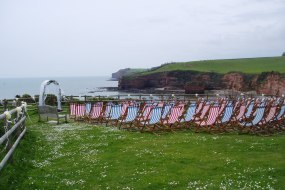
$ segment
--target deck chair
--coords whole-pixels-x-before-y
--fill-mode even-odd
[[[106,126],[107,126],[109,122],[113,122],[117,123],[119,118],[120,118],[122,111],[122,105],[120,104],[116,105],[112,105],[110,111],[110,115],[109,113],[108,117],[105,118]]]
[[[213,104],[215,105],[211,105],[208,111],[208,113],[207,113],[202,117],[204,118],[199,118],[201,119],[195,121],[196,127],[195,133],[196,132],[198,132],[201,127],[203,127],[207,129],[207,131],[209,127],[212,128],[213,128],[215,123],[216,123],[217,120],[219,115],[219,111],[220,107],[219,104]]]
[[[169,113],[170,109],[172,108],[173,104],[165,104],[163,108],[162,119],[166,118]]]
[[[150,131],[154,131],[156,127],[157,129],[159,126],[158,124],[160,121],[162,113],[162,107],[158,107],[158,106],[156,107],[152,107],[151,112],[150,110],[149,117],[145,120],[141,121],[138,123],[137,128],[139,128],[141,132],[145,130],[147,127],[149,130]]]
[[[130,104],[129,102],[123,102],[122,105],[122,109],[121,114],[123,117],[126,113],[127,109]]]
[[[70,113],[69,111],[69,117],[71,118],[75,118],[76,112],[76,105],[78,104],[74,103],[70,103],[69,109]]]
[[[223,115],[222,114],[224,111],[228,103],[229,102],[223,99],[220,101],[220,104],[219,115]]]
[[[190,104],[186,110],[186,112],[185,112],[180,116],[178,120],[177,125],[176,127],[180,127],[181,128],[180,126],[187,126],[187,123],[189,123],[194,120],[194,118],[195,112],[197,108],[197,104],[195,103],[191,103],[193,104]]]
[[[267,111],[265,111],[265,115],[260,122],[257,123],[258,126],[265,132],[269,132],[270,130],[270,124],[274,119],[275,115],[276,117],[278,113],[277,110],[278,105],[276,104],[272,104],[274,105],[269,105],[269,107]]]
[[[127,108],[127,112],[126,110],[127,114],[126,113],[125,117],[124,117],[119,120],[118,119],[119,130],[122,126],[122,128],[131,128],[137,116],[139,110],[139,106],[137,105],[138,106],[134,105],[136,106],[128,106]],[[129,126],[129,127],[126,126],[130,125]]]
[[[102,124],[104,121],[105,123],[105,119],[108,117],[109,117],[111,109],[111,108],[113,104],[112,102],[107,102],[104,106],[103,104],[103,109],[100,116],[99,122]]]
[[[246,114],[247,106],[246,102],[244,101],[245,102],[240,102],[240,105],[235,108],[238,110],[234,110],[234,113],[232,118],[228,126],[230,126],[231,129],[234,130],[237,128],[238,128],[239,124],[238,123],[241,119],[245,117],[244,115]]]
[[[89,114],[91,110],[91,103],[89,102],[85,104],[86,109],[85,107],[86,115],[90,115]]]
[[[89,114],[88,120],[90,123],[97,122],[100,120],[100,117],[102,113],[103,109],[103,104],[93,104],[91,108],[91,110]]]
[[[279,109],[279,112],[278,113],[270,123],[268,123],[268,127],[269,125],[271,129],[278,130],[284,130],[284,126],[285,112],[285,104],[283,103],[282,103]]]
[[[244,129],[254,132],[252,131],[257,131],[258,127],[257,126],[258,123],[263,119],[265,111],[265,103],[261,103],[257,108],[255,112],[255,116],[249,117],[247,117],[243,118],[240,122],[239,120],[240,130],[241,131],[246,130]]]
[[[139,113],[136,119],[137,124],[138,123],[142,121],[148,120],[149,119],[151,115],[150,113],[151,111],[155,106],[154,106],[151,104],[145,104],[141,111]]]
[[[184,105],[182,104],[180,105],[178,105],[171,108],[170,112],[167,116],[167,117],[164,118],[162,117],[159,125],[163,128],[169,130],[171,130],[171,127],[178,122],[180,117],[183,113],[184,109]]]
[[[208,112],[211,106],[211,103],[209,102],[205,102],[204,104],[203,102],[202,108],[200,108],[201,106],[199,105],[197,110],[196,111],[194,116],[192,117],[194,117],[194,121],[195,121],[203,119]]]
[[[244,116],[245,118],[249,118],[254,112],[254,110],[255,102],[253,101],[251,102],[247,105],[247,107],[246,112]]]
[[[77,104],[75,110],[75,120],[83,120],[85,118],[86,114],[86,109],[85,104]]]
[[[224,109],[224,112],[222,113],[221,114],[219,110],[219,116],[217,120],[217,122],[218,130],[222,132],[226,131],[226,128],[229,123],[230,123],[232,118],[234,114],[234,106],[233,102],[228,102]]]

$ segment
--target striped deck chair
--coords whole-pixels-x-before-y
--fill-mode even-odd
[[[206,101],[200,101],[196,103],[198,104],[196,105],[198,105],[195,111],[195,115],[196,114],[200,113],[202,109],[206,103]]]
[[[199,105],[197,110],[195,111],[194,120],[195,121],[203,119],[208,112],[211,106],[210,102],[207,102],[203,103],[203,104],[202,108],[200,108],[201,106]]]
[[[140,131],[144,131],[147,127],[149,130],[150,131],[154,131],[156,127],[159,127],[158,123],[159,123],[161,118],[162,112],[162,107],[157,107],[159,106],[152,108],[149,114],[150,115],[149,119],[143,121],[139,121],[141,122],[136,126],[142,130]]]
[[[217,122],[218,130],[222,132],[226,131],[226,126],[230,123],[232,118],[234,115],[234,106],[233,102],[228,102],[224,109],[223,115],[222,113],[221,115],[219,110],[219,116],[217,120]]]
[[[90,102],[86,103],[85,105],[86,109],[85,107],[86,111],[86,115],[90,115],[89,114],[91,110],[91,106],[92,106]]]
[[[113,122],[117,123],[119,118],[120,118],[122,111],[122,105],[120,104],[116,105],[112,105],[110,111],[110,115],[109,113],[108,117],[105,118],[106,126],[107,126],[109,122]]]
[[[277,116],[277,109],[278,105],[277,104],[273,104],[268,106],[269,107],[267,111],[266,110],[264,118],[257,124],[265,133],[265,131],[268,132],[270,131],[270,125],[269,125],[271,121],[273,121],[275,116]]]
[[[246,112],[247,106],[245,102],[241,102],[238,108],[238,110],[235,110],[234,115],[231,121],[229,126],[230,126],[231,129],[236,129],[237,126],[239,126],[238,123],[238,121],[242,119],[242,117],[243,119]]]
[[[219,104],[214,104],[216,105],[211,105],[209,109],[208,114],[204,116],[198,120],[195,121],[196,127],[195,133],[196,132],[198,132],[201,127],[206,127],[207,131],[209,127],[210,128],[213,128],[215,123],[216,123],[217,120],[219,115],[219,111],[220,107]]]
[[[77,104],[75,110],[75,120],[83,120],[85,118],[86,114],[86,109],[85,104]]]
[[[222,101],[220,101],[220,106],[221,104],[219,111],[219,115],[223,115],[222,114],[224,111],[228,103],[228,101],[222,99]]]
[[[104,122],[107,117],[109,117],[111,109],[111,108],[113,104],[112,102],[110,102],[106,103],[103,107],[103,109],[100,116],[99,122],[102,123]]]
[[[137,122],[148,120],[151,115],[150,113],[151,111],[155,106],[154,106],[151,104],[146,104],[143,108],[143,110],[141,111],[136,119]]]
[[[160,126],[164,128],[165,129],[171,129],[172,126],[178,122],[180,117],[183,113],[184,109],[184,105],[183,104],[176,106],[172,107],[168,116],[164,118],[162,118],[160,122]]]
[[[239,125],[241,126],[240,131],[244,131],[242,130],[246,129],[250,131],[256,131],[258,129],[257,124],[263,119],[265,111],[265,103],[261,103],[257,108],[255,112],[255,116],[243,118],[240,122],[239,120]]]
[[[162,119],[166,118],[169,113],[170,109],[172,108],[173,104],[165,104],[163,108]]]
[[[277,130],[284,130],[284,126],[285,114],[285,104],[283,103],[282,103],[279,109],[279,112],[278,113],[274,118],[269,124],[270,128]]]
[[[71,115],[68,117],[72,118],[75,118],[76,112],[76,105],[78,104],[74,103],[70,103],[69,109],[70,113],[69,115]]]
[[[120,129],[122,125],[122,128],[131,128],[137,116],[139,109],[139,105],[135,105],[133,106],[128,106],[127,108],[127,112],[126,110],[127,114],[122,119],[118,120],[119,128]],[[130,125],[129,126],[129,127],[126,126]]]
[[[247,118],[251,117],[254,112],[254,110],[255,102],[253,101],[249,103],[248,103],[245,115],[243,116],[246,118]]]
[[[97,122],[100,120],[100,117],[102,113],[103,109],[103,104],[93,104],[91,108],[91,110],[88,118],[90,123]]]
[[[121,114],[123,117],[126,113],[128,106],[132,103],[130,102],[123,102],[122,105],[122,110]]]
[[[187,122],[188,124],[194,120],[194,116],[197,108],[197,104],[196,103],[192,103],[192,105],[191,103],[185,111],[187,112],[183,112],[185,113],[181,115],[177,123],[178,126],[176,126],[182,128],[179,126],[184,125],[182,126],[187,126]]]

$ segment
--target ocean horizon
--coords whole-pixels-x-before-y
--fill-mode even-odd
[[[118,81],[112,81],[110,76],[91,76],[81,77],[75,76],[77,77],[39,77],[27,78],[23,77],[5,78],[0,78],[0,99],[13,99],[17,95],[29,94],[30,96],[39,95],[41,83],[46,80],[55,80],[59,83],[62,90],[62,94],[67,96],[71,95],[78,96],[90,95],[94,96],[103,95],[116,95],[119,93],[116,91],[98,91],[98,88],[107,87],[118,87]],[[47,89],[47,93],[55,93],[56,91],[54,85],[50,85]]]

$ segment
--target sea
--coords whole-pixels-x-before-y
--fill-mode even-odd
[[[107,87],[117,87],[119,82],[110,80],[110,76],[95,76],[93,77],[53,77],[47,78],[49,77],[41,78],[0,78],[0,99],[13,99],[17,95],[28,94],[32,96],[40,94],[40,87],[42,82],[46,80],[56,80],[60,85],[61,90],[63,95],[68,96],[72,95],[75,96],[82,96],[86,95],[93,96],[114,96],[120,93],[117,91],[109,91],[103,88]],[[57,90],[56,85],[49,85],[46,90],[46,94],[56,94]]]

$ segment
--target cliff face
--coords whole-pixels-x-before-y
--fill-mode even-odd
[[[269,74],[265,76],[266,77],[260,79],[262,83],[258,84],[259,80],[257,78],[256,84],[257,82],[257,87],[256,89],[257,93],[272,94],[276,94],[280,95],[281,94],[285,94],[285,77],[282,77],[281,75],[274,73],[269,73]]]
[[[127,69],[121,69],[118,71],[114,73],[112,73],[112,78],[118,80],[122,78],[124,76],[128,74],[131,69],[129,68],[125,68]]]
[[[230,73],[226,74],[210,73],[205,73],[193,71],[173,71],[171,72],[157,73],[149,75],[141,76],[123,77],[119,82],[119,89],[125,90],[136,89],[141,89],[170,87],[174,89],[184,89],[186,93],[202,93],[206,90],[219,90],[226,89],[240,91],[255,91],[258,93],[270,94],[275,95],[280,95],[285,93],[285,77],[278,73],[274,72],[267,73],[263,73],[259,75],[252,75],[240,73]]]

